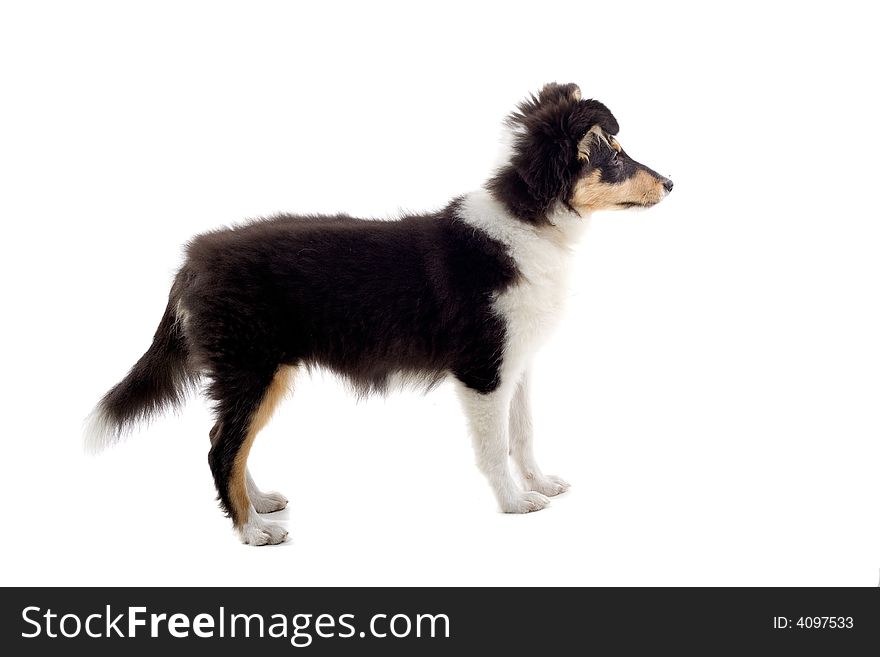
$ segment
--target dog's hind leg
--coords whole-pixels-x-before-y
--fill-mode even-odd
[[[543,509],[550,502],[546,496],[537,491],[523,491],[516,482],[511,473],[508,455],[510,409],[513,386],[501,386],[489,392],[482,392],[463,383],[457,388],[471,431],[478,467],[487,477],[502,511],[509,513],[526,513]]]
[[[286,538],[288,532],[280,525],[262,520],[251,499],[248,488],[247,460],[250,449],[257,434],[268,422],[277,404],[287,390],[290,368],[285,367],[266,375],[252,373],[240,373],[231,377],[215,375],[211,385],[211,395],[217,402],[218,421],[212,432],[212,445],[209,455],[209,461],[222,506],[230,516],[243,542],[254,545],[278,544]]]
[[[274,491],[266,492],[261,491],[254,480],[248,467],[246,470],[246,487],[249,498],[257,513],[264,514],[276,512],[283,509],[287,506],[288,502],[287,498],[280,493]],[[209,434],[212,446],[220,429],[220,422],[218,421],[210,431]]]
[[[510,453],[527,489],[535,491],[547,496],[555,496],[567,490],[570,486],[565,480],[556,476],[543,474],[535,459],[533,451],[533,430],[530,403],[529,373],[525,371],[516,386],[511,403],[510,412]]]

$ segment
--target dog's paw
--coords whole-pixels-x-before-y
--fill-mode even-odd
[[[502,505],[502,511],[506,513],[515,513],[520,514],[538,511],[546,507],[550,502],[549,498],[538,492],[530,491],[520,493],[514,498]]]
[[[254,546],[271,545],[275,545],[284,541],[288,535],[288,531],[278,524],[264,521],[258,517],[254,516],[244,525],[238,529],[240,537],[243,543]]]
[[[288,499],[281,494],[276,492],[261,492],[251,496],[251,502],[257,512],[263,514],[276,512],[282,510],[288,505]]]
[[[560,477],[553,475],[544,475],[525,480],[526,487],[533,491],[538,492],[546,496],[551,497],[558,495],[566,491],[570,488],[570,484]]]

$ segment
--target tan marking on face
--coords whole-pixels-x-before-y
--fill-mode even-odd
[[[662,182],[643,170],[639,170],[634,176],[620,183],[608,183],[600,181],[601,173],[597,170],[593,170],[587,175],[579,179],[575,185],[570,204],[580,213],[587,213],[599,210],[624,209],[625,204],[636,204],[647,207],[658,202],[666,195]]]
[[[288,391],[294,368],[287,366],[283,366],[276,373],[259,407],[253,415],[247,435],[235,457],[229,483],[229,496],[232,507],[230,511],[237,526],[247,522],[250,506],[250,501],[247,494],[246,477],[247,460],[252,445],[257,434],[264,428],[271,418],[276,407]]]
[[[622,148],[618,141],[613,137],[609,137],[609,142],[612,148],[618,152],[619,154],[622,150]]]

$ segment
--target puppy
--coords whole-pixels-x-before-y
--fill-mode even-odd
[[[430,388],[448,377],[454,381],[471,431],[478,464],[504,513],[538,512],[569,486],[561,477],[544,474],[534,459],[528,376],[533,355],[557,319],[563,302],[569,249],[594,211],[654,206],[672,190],[672,181],[630,158],[615,138],[619,123],[601,102],[583,99],[577,85],[553,83],[522,102],[506,120],[514,138],[510,158],[480,190],[455,198],[441,211],[375,222],[343,215],[309,216],[282,215],[200,235],[191,240],[151,346],[122,381],[106,394],[92,413],[85,440],[92,452],[113,443],[133,425],[184,401],[187,390],[203,380],[215,414],[208,459],[221,503],[243,542],[253,545],[280,544],[288,532],[260,516],[286,507],[283,495],[260,491],[248,472],[247,461],[252,444],[297,373],[318,366],[339,374],[362,395],[386,392],[392,379],[404,378]]]

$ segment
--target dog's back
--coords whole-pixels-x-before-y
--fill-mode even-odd
[[[473,367],[469,353],[475,346],[493,338],[501,349],[501,328],[490,307],[491,295],[512,283],[516,271],[502,245],[483,234],[477,234],[457,218],[458,202],[437,213],[388,221],[368,221],[345,216],[323,217],[282,216],[196,237],[187,248],[187,259],[177,278],[178,309],[194,364],[209,371],[260,367],[271,370],[281,365],[323,365],[344,376],[363,393],[383,391],[391,374],[416,374],[426,380]]]

